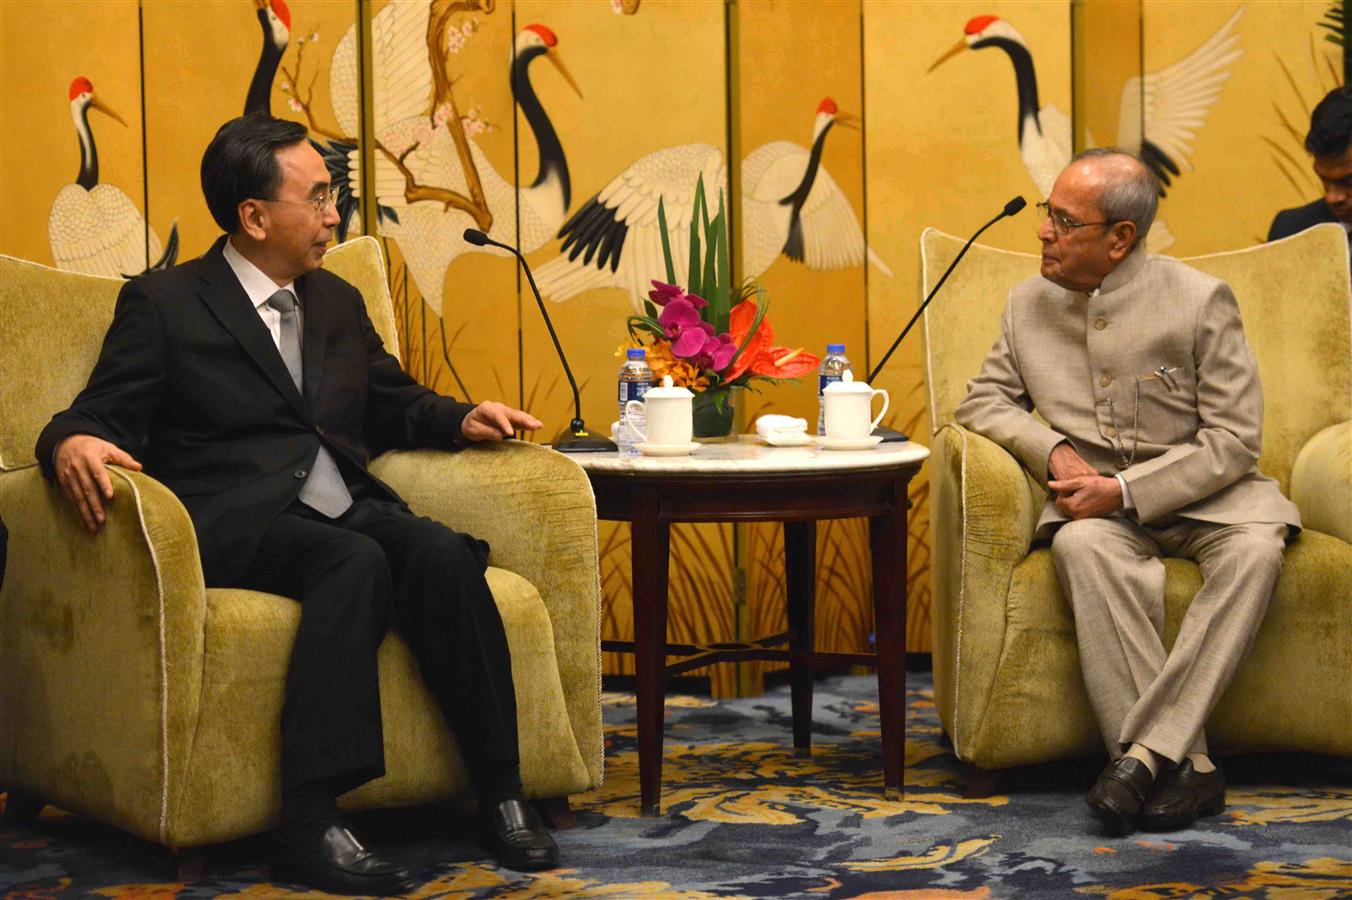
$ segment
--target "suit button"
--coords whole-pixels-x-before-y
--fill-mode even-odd
[[[306,478],[308,474],[308,471],[304,469],[298,469],[293,472],[293,478],[298,480],[302,480]]]
[[[1100,386],[1105,387],[1105,388],[1111,385],[1113,381],[1113,377],[1110,375],[1105,373],[1100,377],[1099,382]]]
[[[1105,319],[1099,318],[1095,320],[1094,325],[1095,329],[1099,330],[1103,330],[1107,327],[1108,323]]]
[[[1104,428],[1104,433],[1107,437],[1111,438],[1117,436],[1117,429],[1112,426],[1108,426]]]

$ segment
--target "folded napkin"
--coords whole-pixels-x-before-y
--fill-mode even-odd
[[[774,438],[785,438],[807,433],[807,423],[805,419],[782,415],[766,414],[757,418],[755,427],[758,436],[768,441]]]

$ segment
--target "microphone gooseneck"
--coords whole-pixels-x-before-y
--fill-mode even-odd
[[[569,428],[571,439],[558,439],[555,444],[556,449],[567,452],[615,450],[615,444],[607,439],[595,437],[588,432],[582,419],[579,389],[529,266],[524,257],[515,247],[495,240],[479,229],[466,228],[461,236],[465,241],[476,246],[493,246],[508,251],[516,257],[525,274],[565,373],[572,391],[575,414]]]
[[[979,229],[966,243],[948,267],[883,357],[868,375],[867,381],[872,384],[886,363],[943,285],[949,276],[974,242],[987,229],[1002,219],[1016,214],[1026,206],[1026,200],[1021,196],[1016,196],[1008,202],[998,214]]]

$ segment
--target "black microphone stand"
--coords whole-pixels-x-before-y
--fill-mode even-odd
[[[575,414],[566,431],[559,434],[552,443],[553,449],[564,453],[617,451],[617,445],[610,439],[591,433],[586,427],[581,414],[580,392],[530,269],[524,257],[516,248],[489,238],[485,233],[477,229],[467,228],[462,235],[466,241],[479,246],[490,245],[509,251],[518,259],[524,271],[572,390]]]
[[[868,375],[867,382],[872,385],[882,369],[902,341],[914,325],[970,247],[982,233],[997,222],[1006,217],[1014,215],[1023,209],[1026,203],[1021,196],[1013,199],[998,214],[979,229],[966,243],[947,268],[944,273],[879,362]],[[882,437],[883,442],[900,442],[909,440],[908,435],[890,428],[879,426],[871,434]]]

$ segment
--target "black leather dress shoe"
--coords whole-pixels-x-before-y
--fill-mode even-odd
[[[1154,831],[1171,831],[1188,827],[1200,816],[1219,814],[1225,807],[1225,779],[1219,767],[1208,773],[1198,773],[1190,760],[1185,759],[1182,764],[1161,776],[1157,785],[1143,811],[1141,823],[1143,828]]]
[[[534,808],[525,799],[507,799],[492,805],[483,816],[481,827],[481,842],[501,867],[521,871],[535,871],[555,868],[558,864],[558,847]]]
[[[278,831],[280,847],[274,865],[274,878],[285,881],[295,881],[330,893],[385,896],[410,892],[417,885],[411,873],[403,867],[383,859],[364,847],[353,833],[343,824],[336,823],[321,829],[317,828],[300,835]]]
[[[1130,830],[1135,817],[1145,803],[1154,779],[1148,767],[1138,759],[1125,756],[1110,763],[1100,774],[1095,784],[1087,796],[1086,801],[1094,815],[1112,832],[1121,834]]]

